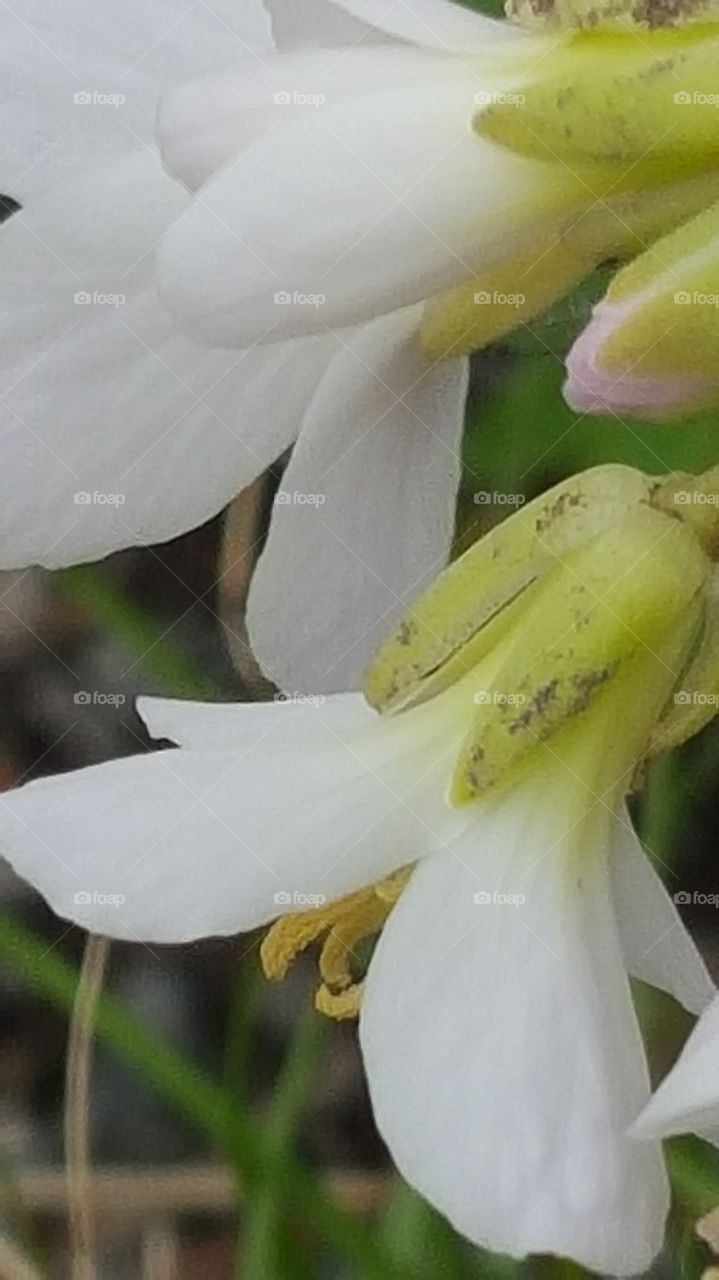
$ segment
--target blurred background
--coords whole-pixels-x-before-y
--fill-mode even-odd
[[[326,1023],[312,1012],[312,956],[299,962],[281,987],[263,982],[256,935],[180,948],[113,945],[98,1024],[91,1093],[92,1206],[100,1239],[100,1274],[110,1280],[302,1280],[306,1277],[429,1278],[571,1278],[585,1274],[567,1263],[538,1259],[522,1266],[473,1251],[393,1175],[367,1103],[353,1024]],[[6,575],[0,582],[0,778],[1,786],[151,748],[132,706],[138,692],[224,700],[266,696],[269,691],[248,657],[243,626],[243,601],[282,466],[281,462],[216,521],[170,545],[115,555],[100,565],[66,572]],[[1,1196],[0,1277],[70,1278],[62,1140],[63,1091],[68,1022],[85,937],[52,916],[6,868],[0,880],[0,1013],[5,1031],[0,1066]],[[701,470],[719,458],[718,421],[709,418],[671,427],[577,418],[561,402],[562,357],[605,284],[600,273],[559,309],[474,360],[456,545],[464,546],[509,512],[506,495],[534,495],[573,472],[605,461],[623,461],[657,475],[673,469]],[[685,748],[652,768],[634,815],[651,854],[676,870],[682,890],[717,893],[715,814],[719,797],[719,731],[711,727]],[[675,1203],[667,1252],[650,1275],[697,1280],[711,1266],[717,1221],[696,1225],[719,1201],[719,1163],[713,1150],[697,1141],[670,1144]],[[674,1004],[640,989],[636,992],[657,1073],[662,1074],[675,1056],[688,1022]],[[686,908],[689,923],[719,980],[719,914],[709,905]]]

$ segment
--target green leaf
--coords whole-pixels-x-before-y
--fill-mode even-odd
[[[312,1007],[296,1029],[278,1082],[274,1090],[272,1110],[265,1129],[265,1142],[273,1162],[284,1163],[293,1158],[295,1133],[310,1091],[322,1041],[323,1023]],[[268,1276],[281,1275],[288,1280],[304,1280],[307,1270],[301,1256],[287,1237],[287,1208],[281,1185],[276,1180],[267,1183],[252,1200],[245,1238],[238,1249],[236,1273],[239,1280],[266,1280]]]

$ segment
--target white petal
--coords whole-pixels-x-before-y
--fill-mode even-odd
[[[677,1063],[659,1087],[631,1131],[638,1137],[652,1139],[691,1132],[719,1144],[719,995],[706,1010],[696,1025]]]
[[[535,1252],[560,1254],[613,1277],[643,1273],[660,1247],[668,1197],[660,1150],[628,1141],[623,1132],[649,1095],[647,1070],[616,931],[606,867],[606,814],[593,815],[583,847],[562,834],[561,788],[516,790],[493,816],[478,814],[475,824],[454,847],[455,856],[440,855],[421,863],[389,920],[371,962],[361,1020],[361,1038],[374,1110],[380,1129],[402,1174],[465,1235],[488,1248],[519,1257]],[[474,901],[477,895],[524,895],[524,903]]]
[[[161,292],[193,338],[212,344],[242,346],[266,335],[271,339],[358,324],[423,299],[435,291],[471,277],[485,263],[510,252],[513,242],[534,240],[540,219],[571,207],[587,195],[568,171],[557,172],[480,139],[470,131],[477,90],[487,91],[487,74],[474,73],[459,60],[437,58],[435,74],[426,74],[427,56],[420,54],[411,92],[403,84],[361,99],[305,109],[285,126],[271,130],[200,188],[193,209],[165,236],[157,257]]]
[[[272,28],[276,46],[281,49],[293,49],[305,46],[316,47],[349,47],[361,42],[373,43],[387,38],[382,33],[328,0],[303,0],[301,5],[295,0],[265,0],[272,19]]]
[[[265,147],[269,131],[349,101],[355,110],[362,110],[362,99],[401,87],[410,93],[419,78],[423,80],[443,69],[449,76],[457,70],[455,61],[391,45],[379,49],[362,45],[345,49],[313,49],[246,60],[178,86],[162,98],[158,116],[158,140],[166,167],[194,190],[203,185],[211,175],[254,145]]]
[[[243,704],[240,710],[235,703],[198,703],[177,699],[142,697],[138,699],[137,709],[153,738],[170,740],[179,746],[192,751],[217,751],[219,746],[245,748],[254,731],[263,732],[271,720],[282,730],[282,743],[313,741],[316,733],[323,740],[328,731],[334,731],[342,738],[358,729],[375,725],[377,716],[354,694],[349,693],[328,698],[319,695],[310,695],[289,699],[284,695],[278,695],[273,708],[265,704]],[[321,706],[321,715],[308,714],[309,710]]]
[[[36,782],[0,798],[0,847],[17,872],[36,886],[57,913],[95,931],[130,940],[176,942],[250,929],[284,912],[306,908],[308,895],[334,898],[380,878],[443,841],[465,821],[445,807],[442,796],[447,767],[439,768],[431,715],[400,726],[379,724],[358,696],[329,707],[325,703],[240,705],[224,710],[171,706],[166,714],[153,706],[152,726],[196,743],[201,749],[159,751]],[[222,722],[222,735],[213,742],[212,730]]]
[[[167,225],[187,207],[189,196],[160,171],[157,161],[144,151],[75,180],[18,214],[0,229],[2,267],[12,302],[0,321],[0,446],[4,463],[0,475],[0,567],[11,567],[38,562],[50,567],[95,558],[132,543],[162,541],[195,526],[219,510],[292,442],[306,404],[333,347],[320,341],[262,347],[249,352],[209,351],[191,346],[175,329],[155,294],[150,249]]]
[[[157,99],[164,88],[251,52],[260,57],[271,45],[269,21],[260,0],[213,0],[213,5],[189,5],[183,0],[104,0],[101,15],[94,0],[9,0],[0,7],[0,99],[3,111],[3,132],[0,153],[0,189],[22,200],[65,176],[70,168],[80,168],[128,149],[134,134],[151,144]]]
[[[510,41],[521,41],[525,34],[509,23],[499,23],[448,0],[396,0],[395,4],[383,0],[334,0],[340,7],[369,25],[416,44],[464,53],[484,50],[489,42]]]
[[[698,1015],[714,997],[715,987],[706,966],[668,892],[644,851],[633,829],[629,815],[625,808],[617,828],[611,863],[614,901],[627,969],[634,976],[672,995],[691,1012]]]
[[[295,450],[276,497],[269,537],[250,590],[247,621],[251,643],[262,666],[286,690],[329,691],[356,688],[381,639],[410,602],[445,565],[453,536],[467,380],[467,361],[430,362],[418,348],[415,311],[383,319],[347,339],[334,358],[306,414]]]

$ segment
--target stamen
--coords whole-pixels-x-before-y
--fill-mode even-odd
[[[353,985],[344,991],[334,994],[323,984],[318,988],[315,998],[315,1007],[322,1015],[338,1020],[348,1020],[359,1016],[364,983],[362,982]]]
[[[262,965],[265,976],[270,980],[279,981],[284,979],[294,959],[312,942],[316,940],[331,923],[323,914],[324,908],[304,913],[299,913],[282,917],[272,925],[262,942],[260,952]]]
[[[379,932],[410,877],[413,868],[408,866],[399,870],[377,884],[315,909],[282,917],[271,926],[261,945],[261,960],[265,976],[271,980],[283,980],[295,958],[311,944],[326,934],[319,959],[319,969],[323,981],[317,992],[315,1003],[318,1010],[328,1016],[340,1019],[355,1017],[359,1013],[363,983],[356,981],[351,968],[352,958],[357,959],[355,948],[363,941]]]

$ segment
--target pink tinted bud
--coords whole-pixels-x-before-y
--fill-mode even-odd
[[[584,414],[627,414],[641,417],[663,419],[691,413],[719,398],[719,382],[697,376],[683,376],[672,373],[665,376],[634,374],[631,363],[626,369],[608,371],[600,367],[602,347],[607,337],[627,321],[637,301],[619,303],[602,302],[595,308],[592,318],[571,349],[566,359],[567,377],[563,390],[566,402],[574,411]]]

